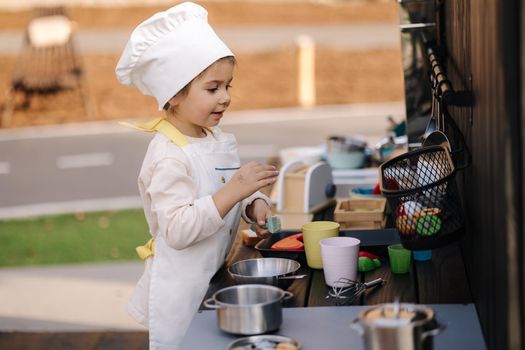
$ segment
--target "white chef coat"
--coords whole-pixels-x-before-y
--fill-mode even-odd
[[[257,198],[262,198],[270,205],[269,199],[258,191],[237,205],[222,219],[212,199],[212,194],[218,191],[241,166],[234,135],[223,133],[216,127],[202,139],[186,137],[165,119],[160,118],[149,123],[145,129],[158,131],[150,143],[139,176],[139,189],[151,235],[155,243],[154,255],[146,260],[146,267],[128,305],[128,311],[132,317],[150,329],[150,350],[173,350],[177,349],[206,292],[211,278],[222,265],[236,234],[241,213],[246,221],[250,222],[245,213],[246,206]]]

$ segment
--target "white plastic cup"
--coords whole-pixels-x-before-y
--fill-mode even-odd
[[[322,261],[324,270],[325,282],[328,286],[334,286],[339,279],[343,278],[355,281],[357,275],[360,240],[352,237],[330,237],[320,241]]]

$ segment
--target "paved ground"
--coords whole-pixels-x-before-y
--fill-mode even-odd
[[[89,331],[112,330],[145,330],[142,326],[134,322],[125,312],[125,306],[133,287],[143,271],[143,262],[95,264],[22,268],[0,268],[0,331]]]
[[[233,28],[223,27],[217,28],[217,32],[226,43],[235,51],[256,53],[293,46],[299,36],[304,35],[310,36],[317,45],[329,48],[350,48],[355,51],[396,48],[400,47],[399,28],[396,24],[374,23],[350,24],[299,26],[301,25],[273,26],[251,26],[247,28]],[[125,46],[132,29],[91,30],[84,29],[75,33],[75,43],[80,52],[92,54],[120,54]],[[17,31],[0,31],[0,55],[18,55],[22,43],[24,32]]]
[[[137,191],[136,178],[151,135],[120,126],[116,121],[0,130],[0,186],[3,190],[0,199],[0,219],[61,213],[75,211],[110,210],[141,207]],[[311,109],[291,108],[229,112],[221,124],[223,130],[235,134],[238,141],[240,154],[243,163],[252,160],[265,161],[269,158],[278,156],[281,149],[297,146],[321,146],[330,135],[360,134],[373,146],[389,126],[386,116],[391,115],[400,121],[404,108],[403,103],[375,103],[367,104],[320,106]]]

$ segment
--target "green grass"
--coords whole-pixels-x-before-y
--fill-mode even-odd
[[[144,243],[150,238],[147,225],[142,210],[127,210],[115,212],[83,213],[38,218],[26,220],[16,220],[0,221],[0,267],[91,262],[134,260],[138,259],[135,251],[135,247]]]

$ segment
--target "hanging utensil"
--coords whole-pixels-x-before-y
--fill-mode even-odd
[[[442,80],[442,81],[436,84],[435,92],[436,96],[437,106],[437,114],[436,116],[439,121],[439,126],[438,130],[442,131],[443,133],[447,133],[446,126],[443,104],[444,103],[442,97],[439,93],[441,90],[441,84],[443,84],[448,80]]]
[[[450,153],[451,151],[451,146],[448,137],[442,131],[438,130],[432,132],[427,136],[423,142],[422,147],[435,146],[437,145],[445,147]]]
[[[437,104],[436,85],[435,80],[433,76],[430,77],[431,91],[431,112],[429,120],[426,128],[424,133],[422,137],[422,141],[426,139],[428,135],[434,131],[439,130],[439,122],[436,117],[437,115]]]
[[[432,101],[431,118],[429,124],[434,123],[433,128],[427,127],[427,131],[424,135],[422,145],[422,147],[439,145],[445,147],[450,153],[451,149],[451,145],[449,140],[445,133],[445,127],[446,128],[444,111],[442,107],[442,100],[438,94],[439,88],[440,83],[437,83],[437,80],[432,75],[431,79],[432,89]]]
[[[436,126],[436,130],[440,130],[441,125],[439,117],[438,119],[439,113],[439,105],[437,91],[437,87],[438,85],[436,80],[434,76],[433,75],[431,79],[432,85],[432,90],[431,88],[432,98],[432,105],[433,103],[432,110],[432,119],[434,119]]]
[[[434,89],[436,108],[436,112],[435,117],[437,126],[437,130],[442,131],[444,131],[444,122],[441,115],[442,111],[441,110],[441,101],[438,95],[438,86],[436,86],[435,91]]]

